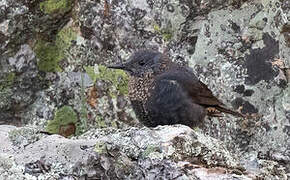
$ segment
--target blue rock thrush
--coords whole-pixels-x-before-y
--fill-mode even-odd
[[[205,115],[214,116],[220,116],[222,112],[231,114],[237,116],[244,117],[244,115],[226,108],[224,106],[217,98],[213,96],[212,92],[208,89],[206,85],[199,81],[191,69],[187,67],[179,65],[173,62],[165,55],[157,51],[149,50],[139,50],[132,55],[126,63],[109,66],[109,68],[120,69],[126,71],[130,74],[129,87],[129,97],[135,112],[138,118],[145,126],[152,127],[159,125],[183,124],[191,127],[195,127],[201,125],[205,116]],[[209,110],[214,108],[214,111]]]

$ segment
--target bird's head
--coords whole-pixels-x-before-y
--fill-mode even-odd
[[[139,77],[146,73],[152,71],[150,72],[157,73],[158,70],[159,72],[159,68],[162,60],[162,55],[160,52],[152,50],[139,50],[129,57],[128,61],[124,63],[120,64],[112,65],[107,68],[120,69],[127,71],[131,76],[135,76]]]

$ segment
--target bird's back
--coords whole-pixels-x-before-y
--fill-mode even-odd
[[[199,81],[199,79],[198,79],[190,68],[181,66],[173,66],[173,67],[169,69],[165,72],[156,77],[156,80],[162,79],[173,80],[177,82],[188,95],[191,100],[195,103],[206,107],[209,106],[215,106],[223,105],[212,93],[208,88],[206,85]]]
[[[197,104],[192,101],[190,95],[180,82],[179,79],[178,71],[170,72],[170,71],[157,76],[154,82],[154,88],[151,89],[150,96],[146,102],[146,106],[148,113],[149,118],[144,124],[148,126],[166,125],[177,124],[183,124],[192,127],[199,126],[202,122],[206,113],[204,108]],[[182,74],[181,76],[186,76],[186,74]]]

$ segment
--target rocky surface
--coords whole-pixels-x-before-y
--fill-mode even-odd
[[[125,137],[129,136],[125,132],[142,132],[151,134],[148,129],[137,129],[143,127],[136,118],[127,97],[127,85],[128,77],[124,72],[108,70],[104,65],[124,61],[135,50],[141,48],[152,48],[168,54],[175,61],[192,67],[199,79],[205,83],[224,104],[245,113],[258,114],[257,118],[245,120],[226,115],[225,117],[206,119],[200,135],[211,141],[224,144],[229,153],[237,155],[237,162],[246,169],[249,174],[262,177],[262,173],[270,178],[289,178],[290,168],[290,56],[290,0],[228,0],[224,1],[150,0],[129,1],[49,0],[0,0],[0,125],[11,125],[32,127],[17,135],[13,141],[21,142],[20,145],[11,144],[10,140],[5,140],[5,146],[0,147],[2,153],[11,152],[12,149],[23,148],[36,143],[45,144],[51,137],[57,143],[66,142],[81,144],[81,140],[69,140],[58,136],[46,137],[36,133],[36,129],[68,137],[92,139],[91,146],[96,146],[96,139],[106,141],[114,136],[105,133],[111,128],[116,129],[111,133],[116,134],[123,132]],[[126,152],[124,156],[138,172],[149,175],[165,168],[164,177],[169,172],[171,178],[177,177],[179,173],[185,171],[184,166],[191,166],[186,171],[189,179],[209,171],[207,161],[203,162],[205,166],[178,157],[168,156],[164,159],[158,159],[133,157]],[[40,157],[24,164],[19,162],[19,157],[2,154],[2,159],[9,175],[20,174],[23,178],[30,175],[32,179],[37,177],[30,172],[33,166],[40,166],[39,174],[48,177],[54,168],[54,163]],[[106,168],[116,169],[117,159],[107,154],[100,156],[92,147],[86,157],[92,154],[91,160],[84,160],[82,166],[87,168],[94,166],[92,162],[103,163],[102,157],[106,159]],[[219,174],[229,167],[219,167],[226,163],[220,159],[212,165],[225,169],[213,170]],[[16,128],[11,126],[1,126],[0,132],[4,133]],[[125,142],[121,141],[115,146],[122,147],[116,152],[121,153]],[[175,128],[175,136],[179,137],[179,128]],[[151,141],[158,144],[159,140],[152,137]],[[103,137],[95,136],[98,131]],[[21,174],[26,168],[29,173]],[[203,147],[205,141],[197,146]],[[248,179],[252,176],[243,174]],[[111,177],[119,175],[114,172]],[[162,130],[155,129],[157,134]],[[129,173],[123,169],[121,173]],[[94,168],[93,172],[100,172]],[[137,150],[132,147],[131,151]]]
[[[261,160],[256,162],[257,166],[248,172],[239,162],[237,156],[230,153],[221,142],[209,136],[205,135],[201,132],[182,125],[168,126],[160,126],[153,129],[145,128],[131,128],[123,130],[112,128],[107,128],[88,131],[84,134],[76,138],[68,139],[58,135],[52,135],[50,136],[41,134],[35,129],[26,127],[18,128],[12,126],[2,125],[0,139],[5,146],[1,146],[0,153],[0,179],[11,179],[15,178],[30,179],[36,178],[41,179],[149,179],[243,179],[249,179],[262,177],[283,179],[287,178],[285,174],[285,169],[274,162]],[[267,168],[264,169],[265,163],[268,163]],[[274,166],[269,169],[269,165]]]

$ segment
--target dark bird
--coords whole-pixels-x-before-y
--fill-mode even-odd
[[[157,51],[149,50],[139,50],[132,55],[126,63],[109,66],[109,68],[120,69],[126,71],[130,74],[129,87],[129,97],[135,112],[140,121],[146,126],[150,127],[154,127],[158,125],[162,125],[183,124],[192,127],[199,126],[203,121],[205,115],[214,116],[221,116],[221,112],[228,113],[236,116],[245,117],[239,113],[226,108],[217,98],[213,96],[212,92],[208,89],[206,85],[199,81],[191,69],[173,62],[165,55]],[[209,110],[214,108],[214,111]]]

